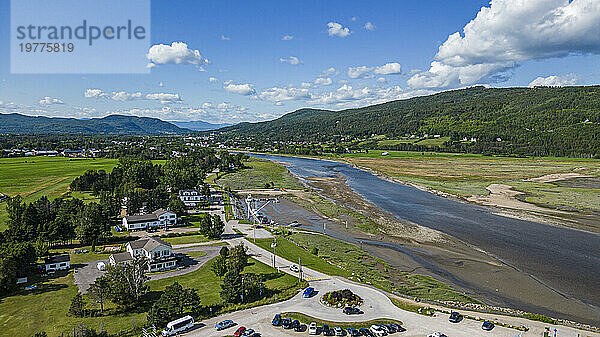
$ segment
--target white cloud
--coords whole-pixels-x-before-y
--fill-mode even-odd
[[[351,21],[356,21],[357,19],[357,17],[353,16],[351,19]]]
[[[600,0],[491,0],[490,6],[481,8],[475,19],[466,24],[461,33],[457,32],[453,34],[441,45],[429,70],[415,75],[408,80],[409,86],[417,88],[433,88],[475,84],[481,80],[488,81],[501,80],[507,77],[502,73],[517,66],[522,62],[529,60],[540,60],[557,57],[563,57],[574,54],[600,54]]]
[[[189,49],[187,44],[183,42],[174,42],[170,45],[160,44],[154,45],[150,48],[146,58],[152,62],[147,65],[152,68],[158,64],[185,64],[202,65],[209,64],[208,60],[202,57],[198,50]]]
[[[373,75],[369,73],[375,68],[364,66],[358,66],[356,67],[349,67],[347,73],[348,77],[353,78],[351,79],[362,78],[366,78],[373,77]]]
[[[282,38],[283,41],[288,41],[293,39],[295,37],[292,35],[284,35]]]
[[[292,65],[298,65],[302,63],[299,59],[300,58],[293,56],[288,57],[290,58],[280,58],[280,62],[286,62],[291,64]]]
[[[230,39],[232,38],[223,35],[221,35],[221,40],[226,41],[232,40]]]
[[[378,79],[377,77],[377,82],[381,83],[385,83],[388,81],[383,77],[379,77]]]
[[[158,83],[159,88],[160,87],[163,87],[164,85],[164,84],[162,81]]]
[[[247,84],[235,84],[230,81],[226,81],[224,89],[228,92],[233,93],[241,95],[246,95],[246,96],[255,94],[256,92],[254,88],[254,85],[246,83]]]
[[[84,94],[84,97],[89,98],[107,98],[108,96],[106,93],[99,89],[87,89]]]
[[[214,77],[209,77],[209,81],[210,83],[214,83],[218,82],[218,79]]]
[[[401,72],[401,66],[400,64],[396,62],[391,62],[393,63],[388,63],[384,65],[378,66],[375,68],[374,73],[376,74],[383,75],[400,74]]]
[[[325,70],[321,73],[321,76],[334,76],[338,74],[338,71],[333,67],[331,67]]]
[[[152,93],[146,95],[146,99],[149,100],[158,100],[162,104],[177,103],[182,101],[179,94],[163,93]]]
[[[314,84],[318,85],[327,86],[332,84],[333,82],[331,78],[327,77],[320,77],[316,79],[315,78]]]
[[[46,96],[39,101],[39,104],[44,105],[63,104],[65,103],[61,100],[61,99],[49,97],[50,96]]]
[[[328,28],[328,32],[329,36],[337,36],[342,38],[345,37],[349,36],[351,33],[349,29],[350,28],[344,27],[340,24],[335,22],[330,22],[327,24]]]
[[[139,99],[143,98],[142,97],[142,93],[140,92],[132,93],[128,93],[124,91],[121,91],[117,92],[112,92],[112,94],[110,98],[116,101],[129,101]]]
[[[370,22],[368,22],[362,27],[365,29],[371,31],[375,30],[375,25]]]
[[[314,87],[313,83],[306,82],[302,82],[301,85],[304,88],[309,88]]]
[[[561,76],[553,75],[546,77],[538,77],[532,81],[528,86],[532,88],[538,86],[559,87],[573,85],[577,84],[577,77],[573,74],[567,74],[569,75]]]
[[[309,99],[310,97],[308,89],[304,88],[286,87],[272,87],[274,88],[269,88],[261,92],[257,95],[259,99],[267,101],[278,102],[294,100],[300,100]]]

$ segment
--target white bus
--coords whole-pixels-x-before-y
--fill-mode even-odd
[[[168,323],[166,328],[162,332],[162,336],[172,336],[188,330],[192,328],[194,324],[194,319],[190,315],[183,317]]]

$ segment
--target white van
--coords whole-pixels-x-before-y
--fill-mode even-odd
[[[190,315],[183,317],[168,323],[166,328],[161,332],[162,336],[172,336],[190,329],[194,326],[194,319]]]

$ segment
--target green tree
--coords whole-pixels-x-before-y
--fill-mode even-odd
[[[68,314],[73,317],[83,317],[85,314],[85,303],[84,299],[80,293],[78,292],[72,299],[69,309]]]
[[[214,259],[211,266],[211,269],[214,273],[217,276],[221,279],[226,274],[228,265],[227,264],[227,258],[222,255],[220,255],[215,258]]]
[[[102,277],[108,282],[110,290],[108,294],[110,301],[125,307],[132,307],[139,303],[141,297],[148,289],[147,282],[149,278],[146,274],[148,269],[148,265],[146,259],[137,259],[130,263],[121,264],[114,266],[108,266],[107,271]]]
[[[242,278],[240,272],[235,269],[230,270],[224,275],[223,280],[221,287],[220,295],[222,300],[227,303],[236,303],[242,300],[243,294],[242,282]]]
[[[94,251],[95,247],[99,240],[105,237],[110,233],[109,220],[101,207],[98,203],[93,202],[85,205],[81,213],[77,229],[77,236],[83,244],[88,244],[92,246],[92,251]]]
[[[108,279],[104,277],[98,277],[88,290],[88,295],[97,302],[100,306],[100,313],[103,313],[104,307],[105,302],[109,296],[111,290],[110,287],[110,283]]]
[[[247,265],[248,258],[247,249],[242,243],[240,243],[229,250],[228,263],[229,270],[235,270],[240,274]]]
[[[178,197],[173,197],[170,201],[167,207],[179,217],[186,215],[187,213],[186,207],[183,201]]]
[[[160,298],[153,304],[151,309],[148,313],[147,318],[149,324],[159,327],[165,326],[168,322],[181,317],[187,312],[189,312],[193,315],[195,315],[199,312],[200,300],[196,290],[191,288],[185,289],[178,283],[176,282],[166,287]]]

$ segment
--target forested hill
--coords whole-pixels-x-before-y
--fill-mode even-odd
[[[225,136],[259,137],[263,139],[300,141],[305,140],[339,140],[350,137],[366,139],[373,134],[391,137],[402,137],[408,135],[438,135],[451,137],[451,141],[444,143],[442,149],[466,152],[497,153],[527,155],[600,156],[600,86],[585,87],[491,88],[477,87],[443,92],[429,96],[419,97],[360,108],[337,111],[302,109],[285,115],[273,121],[257,123],[244,123],[221,129]],[[391,149],[407,150],[419,148],[411,144],[396,144]]]
[[[141,117],[117,115],[112,115],[101,118],[86,119],[64,118],[54,118],[34,116],[28,116],[14,113],[12,114],[0,114],[0,133],[31,134],[49,134],[70,133],[93,134],[181,134],[191,132],[191,131],[161,120],[156,118]]]

